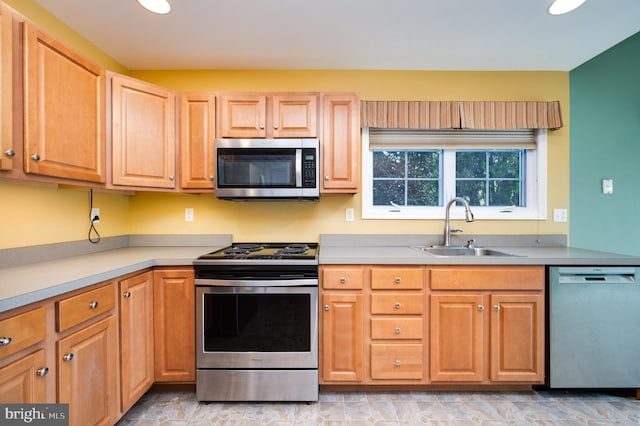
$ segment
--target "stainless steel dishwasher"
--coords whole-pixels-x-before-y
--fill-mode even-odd
[[[548,384],[550,388],[640,388],[640,284],[637,280],[640,268],[632,267],[550,267],[549,272],[549,369]]]

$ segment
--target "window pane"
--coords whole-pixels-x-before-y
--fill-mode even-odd
[[[373,185],[373,205],[375,206],[390,205],[390,201],[398,205],[405,205],[405,186],[403,180],[374,180]]]
[[[475,180],[456,181],[456,196],[463,197],[473,206],[487,206],[487,198],[485,186],[485,181]]]
[[[490,205],[505,206],[520,206],[520,186],[519,181],[512,180],[510,181],[492,181],[489,186],[490,194],[489,193],[490,201]]]
[[[459,151],[456,155],[456,170],[457,178],[486,178],[486,152],[482,151],[481,152],[467,151]]]
[[[520,176],[520,151],[510,151],[508,152],[488,152],[489,162],[489,178],[513,178],[518,179]]]
[[[408,181],[407,198],[407,204],[410,206],[439,206],[439,182],[436,180],[416,180],[414,181]]]
[[[414,152],[407,152],[408,164],[408,178],[438,178],[440,169],[439,160],[440,156],[439,152],[434,151],[428,152],[425,151],[421,152],[418,151]]]
[[[373,178],[380,178],[389,177],[396,178],[404,178],[405,174],[405,153],[401,151],[374,151],[373,156]]]

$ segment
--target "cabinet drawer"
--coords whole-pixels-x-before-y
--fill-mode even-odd
[[[110,310],[115,307],[115,284],[110,284],[103,287],[70,297],[61,301],[57,302],[57,331],[61,332]]]
[[[533,267],[513,266],[506,267],[500,266],[474,267],[465,267],[432,267],[431,272],[431,288],[435,290],[543,290],[545,282],[544,267],[532,266]]]
[[[45,308],[41,307],[21,314],[16,315],[0,321],[0,352],[0,358],[10,355],[45,339],[46,331]]]
[[[344,267],[338,268],[322,268],[322,284],[324,289],[362,289],[364,281],[364,270],[359,267],[352,268]]]
[[[423,344],[376,344],[371,344],[371,379],[422,379],[424,369]]]
[[[391,268],[378,268],[371,268],[371,289],[422,289],[424,284],[424,270],[421,268],[399,268],[395,267]]]
[[[375,318],[371,319],[371,335],[372,339],[422,339],[423,335],[423,322],[422,318],[412,318],[395,317],[391,318]]]
[[[423,306],[424,305],[423,301],[424,297],[422,293],[396,293],[392,294],[373,294],[371,297],[371,314],[422,314],[424,309]]]

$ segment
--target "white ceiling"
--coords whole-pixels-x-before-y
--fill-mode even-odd
[[[569,71],[640,30],[640,0],[590,0],[572,13],[561,16],[551,16],[546,12],[551,0],[169,0],[173,9],[168,15],[156,15],[146,11],[134,0],[35,0],[42,6],[129,69],[363,69],[392,70],[550,70]]]

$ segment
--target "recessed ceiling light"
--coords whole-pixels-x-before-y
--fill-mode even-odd
[[[166,14],[170,12],[171,8],[170,4],[169,4],[168,0],[137,0],[139,4],[148,10],[154,13],[161,14]]]
[[[548,12],[552,15],[559,15],[567,13],[572,11],[582,5],[586,0],[556,0],[549,6]]]

